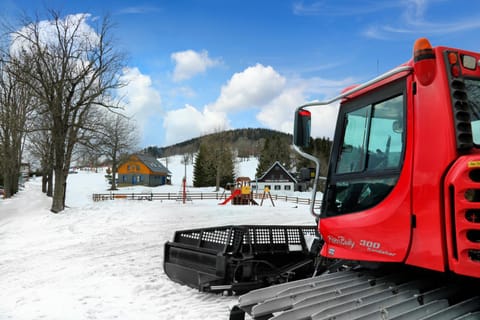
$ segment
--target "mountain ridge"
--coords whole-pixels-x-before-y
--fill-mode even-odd
[[[258,157],[262,151],[264,143],[267,138],[278,138],[290,144],[292,140],[292,135],[282,132],[270,129],[260,128],[245,128],[241,129],[234,129],[208,134],[187,140],[165,147],[151,146],[144,148],[142,151],[158,158],[171,156],[175,155],[192,154],[197,152],[201,143],[208,141],[219,141],[221,140],[231,145],[232,149],[236,150],[239,158]]]

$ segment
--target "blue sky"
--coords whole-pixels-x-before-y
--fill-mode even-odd
[[[463,48],[474,51],[480,51],[480,1],[408,0],[375,1],[345,0],[174,0],[167,1],[87,0],[58,1],[53,0],[0,0],[1,18],[15,20],[23,11],[32,16],[38,14],[41,19],[47,8],[60,11],[63,15],[88,14],[87,24],[109,13],[115,25],[112,31],[119,49],[128,53],[127,67],[122,75],[130,84],[119,93],[124,96],[126,112],[136,118],[141,131],[141,146],[155,145],[164,146],[216,131],[236,128],[259,127],[291,132],[294,108],[304,102],[333,96],[346,86],[365,81],[410,59],[414,40],[419,37],[428,37],[432,44]],[[316,136],[331,136],[335,121],[337,105],[325,107],[314,115],[313,132]]]

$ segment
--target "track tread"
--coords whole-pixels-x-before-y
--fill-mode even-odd
[[[364,320],[371,319],[422,320],[463,320],[480,319],[480,297],[477,292],[478,282],[467,279],[459,280],[453,280],[442,274],[435,274],[408,268],[399,270],[377,272],[361,270],[357,271],[350,270],[327,274],[311,278],[253,291],[239,298],[239,309],[243,310],[256,320],[265,319],[285,320],[302,319],[328,320],[353,319]]]

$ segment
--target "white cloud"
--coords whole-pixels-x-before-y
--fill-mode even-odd
[[[119,94],[124,97],[125,106],[125,112],[127,115],[135,117],[141,126],[152,114],[157,114],[161,112],[161,97],[159,92],[152,85],[152,81],[150,76],[142,74],[139,69],[135,67],[136,68],[124,68],[121,80],[127,83],[127,85],[119,90]]]
[[[180,142],[219,130],[224,130],[229,128],[229,122],[225,113],[211,111],[206,108],[202,111],[200,111],[191,105],[187,105],[183,108],[170,111],[165,115],[163,126],[165,130],[165,143],[168,145]]]
[[[213,67],[220,64],[220,60],[216,59],[212,59],[208,56],[208,52],[204,50],[200,52],[198,52],[191,50],[185,50],[187,51],[176,52],[171,55],[171,59],[175,62],[175,67],[173,75],[173,80],[176,81],[188,80],[198,74],[205,72],[208,68]]]
[[[376,23],[369,26],[363,31],[363,35],[369,38],[384,40],[398,40],[400,36],[404,35],[410,39],[411,36],[421,34],[425,36],[436,35],[443,35],[478,29],[480,28],[480,21],[478,16],[470,16],[455,20],[453,17],[451,19],[439,21],[430,21],[426,19],[428,8],[439,3],[438,8],[443,3],[448,4],[448,1],[436,0],[407,0],[399,2],[401,13],[398,20],[387,23]],[[441,8],[444,10],[448,10],[448,8]]]
[[[344,4],[339,1],[330,3],[326,1],[304,1],[302,0],[294,2],[292,7],[294,15],[305,16],[356,16],[370,14],[374,14],[380,11],[387,10],[392,10],[402,5],[394,1],[369,1],[355,2]],[[412,0],[416,2],[421,2],[425,0]]]
[[[293,124],[294,112],[297,106],[301,105],[305,100],[303,90],[298,87],[296,88],[290,88],[286,90],[268,104],[262,107],[261,111],[257,115],[257,120],[265,126],[269,128],[289,133],[292,133],[293,129]]]
[[[39,43],[47,45],[58,45],[58,34],[61,33],[66,32],[65,37],[70,38],[75,34],[78,47],[86,44],[91,45],[97,45],[101,39],[92,27],[88,25],[87,21],[91,16],[90,14],[80,13],[79,14],[67,15],[64,19],[60,19],[56,22],[52,20],[43,20],[36,24],[30,24],[22,27],[15,33],[11,35],[10,54],[15,55],[21,50],[29,51],[32,43],[26,39],[34,37],[34,33],[38,31]]]
[[[165,134],[165,143],[169,145],[216,131],[230,128],[230,121],[236,112],[255,107],[257,111],[256,118],[263,127],[289,133],[293,133],[293,126],[294,112],[297,107],[309,101],[309,95],[322,98],[330,98],[337,94],[344,88],[355,81],[351,78],[339,80],[333,80],[318,78],[301,79],[297,78],[288,80],[272,68],[258,64],[233,75],[227,84],[223,86],[219,97],[214,103],[204,106],[202,111],[188,104],[180,109],[169,111],[165,116],[163,126]],[[338,104],[312,108],[312,136],[317,137],[325,136],[332,138],[338,110]]]
[[[322,99],[329,99],[339,94],[342,89],[355,82],[352,78],[348,78],[340,80],[333,80],[318,78],[311,78],[309,79],[297,79],[289,81],[285,90],[268,104],[265,104],[257,115],[257,120],[265,127],[289,133],[293,133],[293,127],[294,113],[297,107],[309,101],[307,97],[311,94]],[[321,106],[310,108],[312,112],[312,137],[333,137],[338,111],[338,102],[331,105]]]
[[[335,130],[336,124],[339,108],[339,102],[335,102],[335,103],[310,109],[312,113],[312,124],[311,133],[312,137],[328,137],[332,140]]]
[[[302,88],[297,87],[286,90],[269,104],[263,107],[261,111],[257,115],[257,120],[262,123],[265,127],[276,130],[288,133],[293,133],[293,124],[295,109],[306,102],[305,93]],[[338,110],[338,103],[331,105],[315,107],[309,109],[312,113],[312,137],[328,137],[333,138]]]
[[[258,107],[266,104],[279,95],[285,87],[286,79],[279,74],[270,66],[266,67],[258,63],[257,65],[250,67],[239,73],[235,73],[231,78],[227,84],[222,87],[220,95],[216,102],[209,106],[210,110],[215,110],[229,112],[233,112],[254,107]]]

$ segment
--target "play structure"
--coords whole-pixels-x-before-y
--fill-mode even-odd
[[[231,195],[218,205],[224,205],[230,202],[234,205],[258,205],[258,203],[253,199],[253,195],[251,186],[251,182],[250,178],[246,177],[238,177],[235,182],[235,185],[231,189]]]

